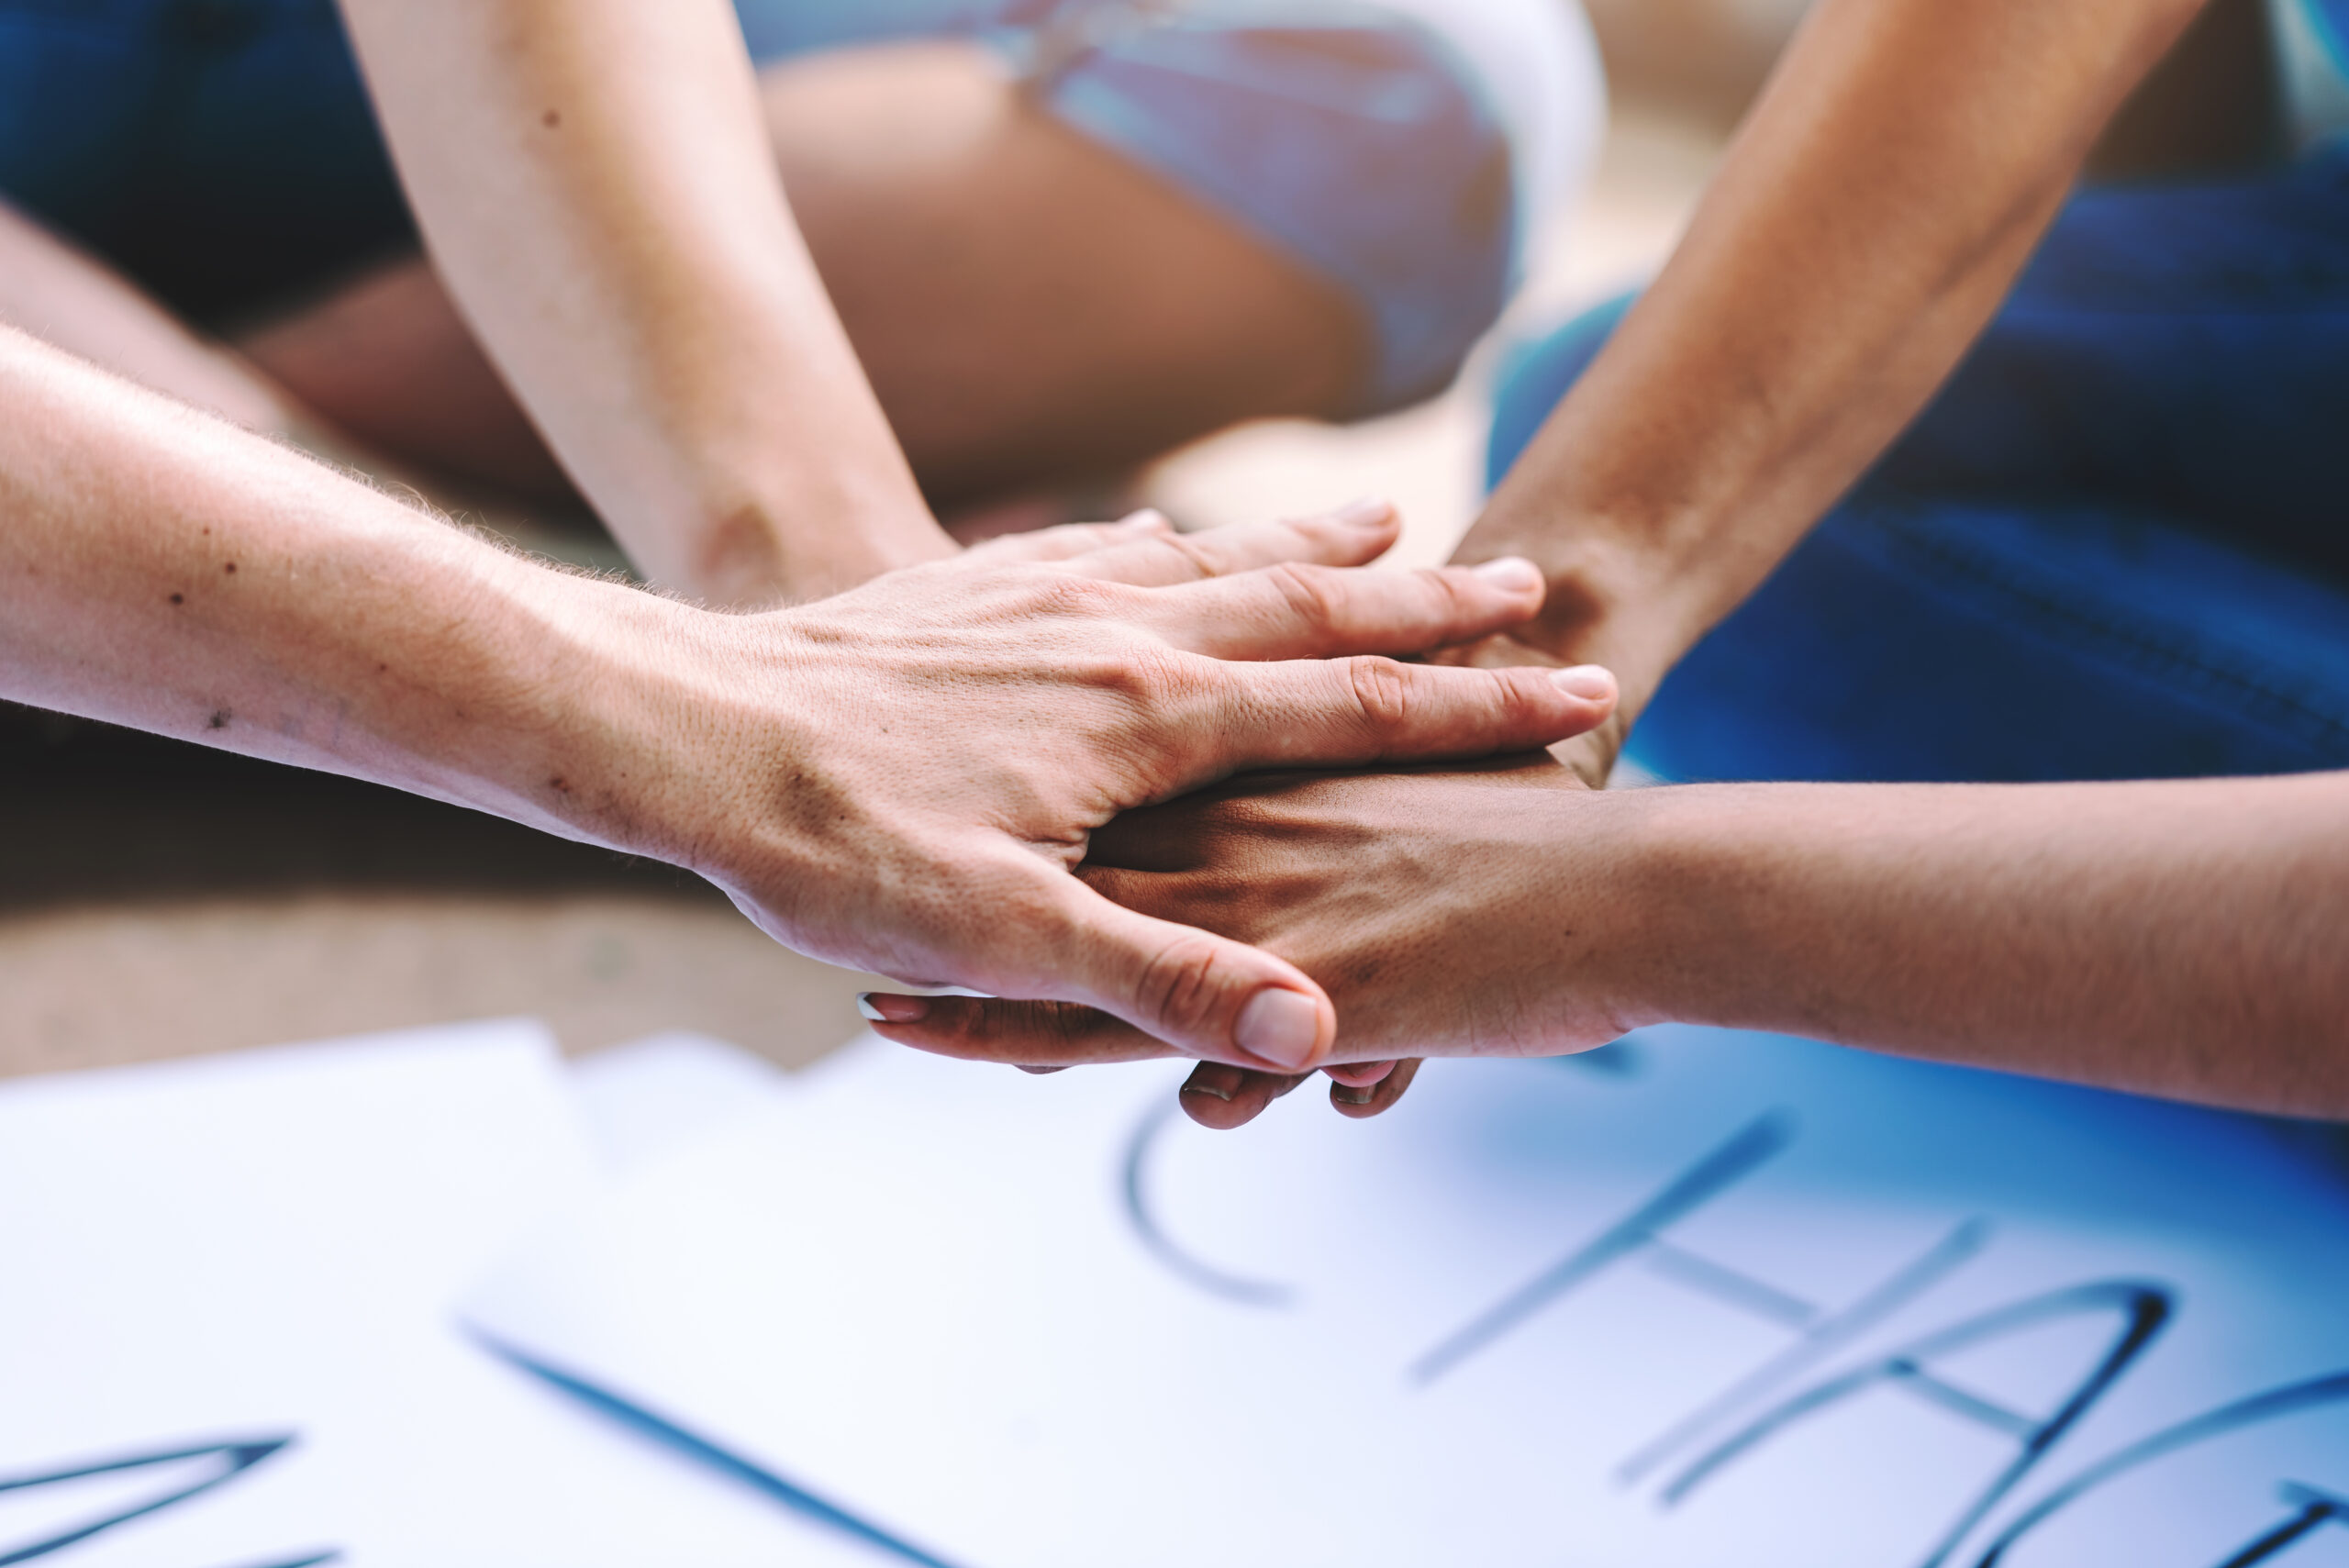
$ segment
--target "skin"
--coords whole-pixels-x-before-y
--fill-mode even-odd
[[[753,73],[725,6],[384,6],[354,1],[347,15],[432,254],[395,260],[224,344],[206,341],[95,259],[0,206],[0,317],[147,386],[432,494],[595,508],[648,578],[713,604],[752,607],[835,592],[896,566],[952,552],[930,509],[1100,482],[1169,448],[1245,417],[1335,412],[1359,385],[1370,349],[1362,311],[1340,291],[1041,110],[984,50],[933,42],[829,51]]]
[[[6,206],[0,205],[0,320],[139,384],[250,429],[289,434],[296,417],[295,406],[225,348],[206,340],[102,263]]]
[[[1531,444],[1462,545],[1460,560],[1520,553],[1542,563],[1553,586],[1542,617],[1484,656],[1603,663],[1618,673],[1625,699],[1611,733],[1620,740],[1674,663],[1753,589],[1921,408],[1998,307],[2112,112],[2190,20],[2199,0],[1993,0],[1956,6],[1924,0],[1827,0],[1810,14],[1739,136],[1671,261]]]
[[[606,0],[346,0],[345,20],[425,241],[460,311],[613,535],[655,581],[691,585],[718,602],[752,603],[776,580],[825,590],[948,553],[796,229],[768,144],[756,81],[726,0],[685,0],[655,7]],[[821,517],[822,533],[789,521]]]
[[[1335,287],[1061,122],[1024,94],[988,50],[926,41],[833,51],[766,68],[758,79],[768,139],[797,224],[830,300],[926,497],[939,508],[958,508],[1041,487],[1089,484],[1242,417],[1337,413],[1360,386],[1370,347],[1359,309]],[[571,486],[424,257],[398,261],[239,340],[240,352],[305,406],[401,462],[536,500],[568,498]]]
[[[1128,907],[1220,930],[1285,956],[1321,981],[1339,1008],[1336,1059],[1571,1054],[1664,1020],[1764,1029],[2266,1112],[2349,1118],[2349,773],[2240,780],[2020,786],[1736,784],[1594,793],[1548,765],[1425,775],[1254,782],[1130,816],[1097,836],[1085,879]],[[1074,1010],[938,999],[925,1026],[886,1032],[951,1054],[997,1056],[1016,1033],[1031,1065],[1163,1054],[1163,1047],[1130,1027]],[[1239,1125],[1299,1080],[1225,1066],[1200,1070],[1185,1101],[1208,1125]],[[1341,1110],[1375,1115],[1408,1084],[1397,1072]]]
[[[1109,837],[1087,873],[1114,897],[1265,941],[1326,979],[1343,1009],[1334,1100],[1348,1115],[1377,1114],[1408,1087],[1409,1069],[1380,1059],[1403,1047],[1453,1053],[1578,1051],[1658,1018],[1744,1025],[2261,1109],[2349,1116],[2349,788],[2342,777],[2042,788],[1764,785],[1598,794],[1628,728],[1676,659],[1746,595],[1916,414],[1997,308],[2110,115],[2192,17],[2191,0],[1827,1],[1811,14],[1666,269],[1547,423],[1462,547],[1464,561],[1512,550],[1542,563],[1551,589],[1537,620],[1453,658],[1478,663],[1603,662],[1622,684],[1611,723],[1512,782],[1404,777],[1302,784],[1164,813]],[[954,1053],[1050,1066],[1148,1052],[1150,1041],[1063,1010],[945,999],[889,1009],[888,1037]],[[1208,1125],[1237,1126],[1297,1082],[1222,1057],[1195,1073],[1186,1107]]]
[[[1363,764],[1548,743],[1601,722],[1613,695],[1606,680],[1439,669],[1370,656],[1490,634],[1538,608],[1541,580],[1527,563],[1407,574],[1354,571],[1394,541],[1396,517],[1378,505],[1319,521],[1177,538],[1156,517],[1003,541],[811,605],[758,615],[726,614],[532,564],[279,445],[109,376],[19,332],[0,332],[0,696],[384,783],[694,870],[721,886],[766,931],[806,952],[917,981],[1087,1002],[1200,1051],[1242,1049],[1284,1064],[1327,1053],[1335,1021],[1318,984],[1272,954],[1118,907],[1070,875],[1094,829],[1123,812],[1253,767]]]
[[[1063,530],[953,562],[856,355],[869,348],[934,485],[976,489],[1097,471],[1246,414],[1334,407],[1360,378],[1363,323],[1330,290],[1037,111],[980,55],[935,48],[835,56],[755,78],[724,4],[349,4],[346,17],[433,257],[383,270],[228,350],[184,327],[95,259],[0,208],[0,315],[82,358],[0,332],[0,484],[10,525],[0,552],[0,689],[18,699],[395,784],[701,871],[780,940],[886,973],[1019,995],[1075,991],[1185,1038],[1221,1035],[1285,1060],[1327,1045],[1327,999],[1291,965],[1118,910],[1064,874],[1100,820],[1245,765],[1490,748],[1589,728],[1613,696],[1607,679],[1485,681],[1327,654],[1415,651],[1513,625],[1540,602],[1530,565],[1398,579],[1331,573],[1381,553],[1397,531],[1387,510],[1177,541],[1162,522]],[[834,595],[908,562],[937,562],[788,617],[733,617],[535,569],[281,449],[234,437],[191,408],[399,476],[405,463],[548,495],[582,490],[650,577],[724,607]],[[816,267],[818,248],[862,332],[849,338]],[[777,171],[803,190],[818,246],[803,241]],[[181,401],[139,396],[92,363]]]

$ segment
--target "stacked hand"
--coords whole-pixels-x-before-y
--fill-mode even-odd
[[[1599,695],[1586,730],[1548,755],[1522,753],[1479,766],[1418,767],[1365,775],[1261,774],[1121,817],[1096,833],[1079,875],[1091,889],[1143,916],[1205,928],[1280,956],[1319,981],[1336,1005],[1338,1029],[1325,1052],[1268,1069],[1231,1051],[1202,1051],[1107,1013],[1063,1004],[960,998],[874,998],[886,1038],[947,1054],[1019,1064],[1035,1070],[1182,1054],[1206,1057],[1185,1086],[1184,1108],[1209,1127],[1238,1127],[1319,1069],[1333,1079],[1332,1104],[1350,1117],[1378,1115],[1407,1089],[1419,1062],[1396,1054],[1412,1047],[1458,1054],[1544,1054],[1598,1046],[1622,1033],[1627,1020],[1597,987],[1579,990],[1565,1006],[1527,978],[1575,960],[1589,939],[1560,928],[1559,907],[1574,907],[1574,891],[1542,882],[1523,851],[1528,812],[1607,811],[1603,783],[1619,743],[1610,681],[1584,666],[1572,677]],[[1559,662],[1499,633],[1433,656],[1446,667],[1486,669],[1512,680],[1562,673]],[[1460,973],[1463,953],[1477,954],[1474,974]]]
[[[695,863],[769,932],[799,950],[923,985],[954,984],[999,997],[1070,1004],[1167,1049],[1228,1064],[1303,1071],[1330,1059],[1339,1025],[1327,993],[1297,964],[1255,946],[1108,898],[1076,874],[1097,831],[1119,817],[1250,770],[1357,767],[1531,750],[1593,728],[1609,715],[1613,687],[1601,672],[1437,668],[1376,657],[1477,640],[1533,615],[1542,597],[1538,573],[1518,562],[1405,574],[1351,571],[1391,544],[1397,526],[1389,508],[1369,506],[1327,519],[1178,537],[1154,517],[1001,540],[834,597],[768,616],[702,618],[697,635],[730,639],[730,654],[692,663],[727,675],[690,702],[696,776],[744,781],[708,809]],[[883,1014],[902,1018],[932,1003],[884,997]]]

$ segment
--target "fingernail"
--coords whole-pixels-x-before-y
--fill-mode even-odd
[[[1252,1056],[1292,1072],[1302,1069],[1311,1056],[1319,1033],[1319,1007],[1310,996],[1280,987],[1267,987],[1255,994],[1243,1006],[1236,1022],[1235,1041],[1240,1049]]]
[[[1331,515],[1333,520],[1350,526],[1366,528],[1382,528],[1388,523],[1394,509],[1390,502],[1381,498],[1364,497],[1351,502],[1336,509]]]
[[[1145,507],[1119,519],[1119,526],[1130,529],[1155,531],[1171,529],[1172,525],[1165,514],[1153,507]]]
[[[1553,677],[1558,686],[1569,695],[1586,701],[1599,702],[1611,699],[1617,695],[1617,684],[1610,671],[1599,666],[1585,665],[1557,671]]]
[[[1474,573],[1485,581],[1503,589],[1520,592],[1540,588],[1544,582],[1540,569],[1531,561],[1518,557],[1503,557],[1479,564],[1473,568]]]
[[[865,993],[857,996],[857,1006],[862,1016],[868,1021],[896,1024],[909,1024],[920,1022],[929,1016],[930,1006],[929,1000],[918,997]]]
[[[1227,1103],[1232,1100],[1241,1082],[1241,1070],[1216,1064],[1208,1064],[1197,1069],[1186,1082],[1181,1092],[1186,1095],[1199,1095]]]
[[[1375,1086],[1354,1087],[1334,1083],[1331,1089],[1331,1099],[1341,1104],[1358,1106],[1369,1105],[1375,1096]]]

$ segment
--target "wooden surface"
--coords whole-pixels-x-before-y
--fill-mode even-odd
[[[317,891],[267,897],[98,906],[0,918],[0,1077],[110,1065],[444,1022],[525,1015],[545,1019],[569,1051],[581,1052],[671,1029],[698,1030],[751,1049],[786,1068],[806,1065],[857,1031],[854,992],[873,983],[779,949],[726,906],[604,894],[516,895]]]
[[[547,838],[487,817],[368,786],[19,709],[0,715],[0,1076],[65,1070],[474,1018],[529,1014],[548,1020],[568,1050],[586,1051],[672,1028],[704,1030],[796,1067],[849,1038],[857,1028],[853,994],[872,982],[799,957],[772,944],[713,890],[674,869]]]

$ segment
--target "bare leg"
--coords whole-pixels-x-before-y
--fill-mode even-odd
[[[322,457],[414,488],[417,477],[353,439],[252,363],[187,326],[107,264],[0,203],[0,320],[134,383],[210,412],[255,432],[289,440]]]
[[[1361,314],[1337,288],[1026,102],[989,55],[963,45],[916,44],[828,54],[772,68],[763,78],[768,114],[787,191],[833,299],[924,485],[941,506],[1091,478],[1246,417],[1335,413],[1357,384],[1369,350]],[[346,429],[406,461],[527,494],[561,493],[560,474],[421,260],[395,264],[240,344],[254,361]]]

